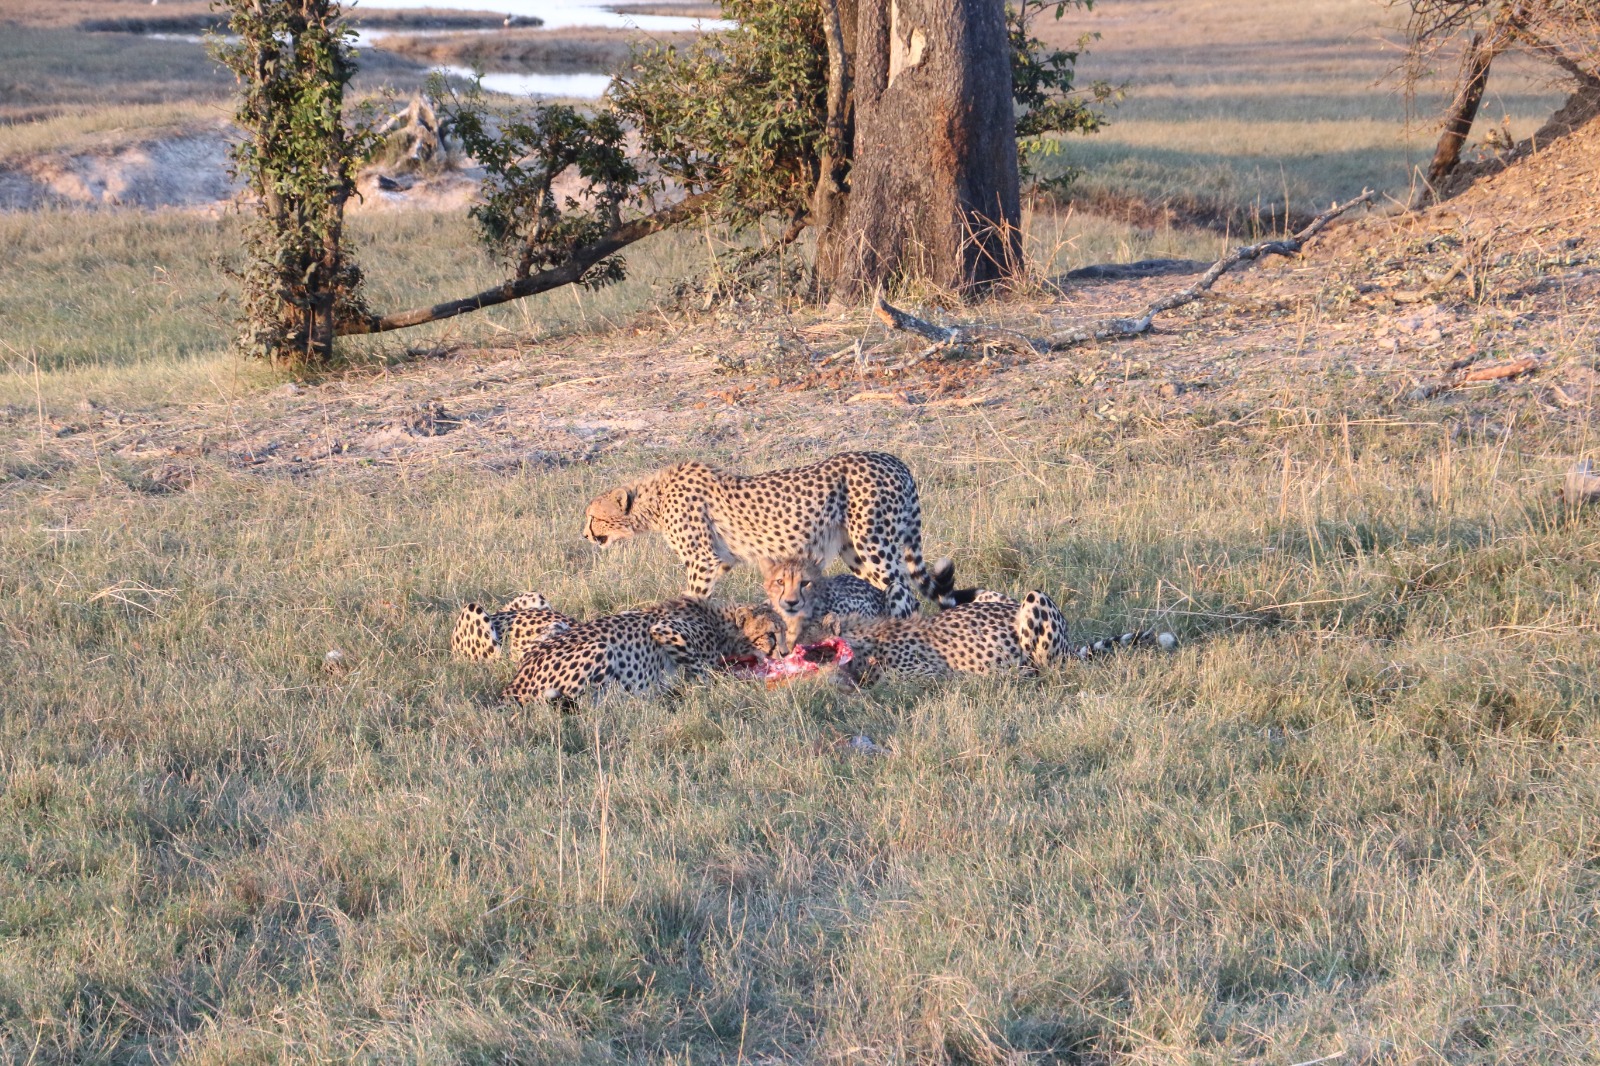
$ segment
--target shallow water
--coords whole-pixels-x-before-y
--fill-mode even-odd
[[[647,32],[710,31],[732,28],[729,20],[652,15],[632,15],[582,0],[382,0],[369,6],[368,11],[425,8],[470,11],[490,11],[519,16],[532,16],[544,20],[544,28],[555,29],[572,27],[633,28]],[[485,90],[513,95],[598,99],[611,82],[608,75],[597,73],[489,72],[484,73],[482,84]],[[357,48],[369,48],[377,38],[399,35],[431,35],[440,31],[358,31],[354,42]],[[448,75],[471,78],[474,72],[467,67],[443,65],[432,68]],[[149,34],[151,38],[203,42],[201,35]],[[448,31],[494,33],[500,31],[490,29],[478,31]]]
[[[369,10],[405,10],[423,8],[471,11],[491,11],[517,16],[531,16],[543,19],[545,28],[554,29],[572,27],[635,28],[649,32],[659,32],[727,29],[733,25],[729,20],[692,18],[680,16],[638,15],[615,11],[590,0],[381,0],[370,5]]]
[[[595,73],[501,73],[484,73],[481,86],[488,91],[523,96],[544,96],[580,99],[598,99],[610,84],[610,75]],[[447,75],[471,79],[475,74],[469,68],[449,65],[432,68]]]

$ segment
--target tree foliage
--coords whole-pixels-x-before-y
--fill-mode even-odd
[[[1095,81],[1085,91],[1076,88],[1076,63],[1089,42],[1097,38],[1097,34],[1080,35],[1075,50],[1053,49],[1032,34],[1035,19],[1053,7],[1055,20],[1061,20],[1069,8],[1091,9],[1095,0],[1016,0],[1005,7],[1011,55],[1013,95],[1018,109],[1016,125],[1020,169],[1023,183],[1040,182],[1031,156],[1055,154],[1060,148],[1056,135],[1068,133],[1090,134],[1099,130],[1106,122],[1105,113],[1095,107],[1116,97],[1120,90],[1103,81]],[[1070,172],[1048,184],[1063,184],[1071,178]]]
[[[442,81],[435,81],[434,92],[440,98],[439,109],[463,147],[486,171],[478,202],[469,210],[487,247],[507,263],[515,280],[568,261],[578,248],[595,245],[621,225],[623,207],[639,193],[640,173],[627,154],[625,129],[617,115],[606,110],[587,116],[566,105],[523,107],[491,113],[477,89],[463,95],[444,95]],[[623,261],[614,255],[595,265],[582,278],[586,285],[599,286],[623,278]],[[556,184],[571,171],[576,173],[577,184],[561,195]]]
[[[800,217],[807,212],[818,177],[820,159],[826,144],[828,60],[823,5],[817,0],[725,0],[724,13],[738,23],[732,30],[706,35],[682,51],[654,46],[638,53],[614,83],[610,95],[614,107],[640,130],[645,150],[664,176],[692,191],[716,191],[721,216],[736,223],[765,216]],[[1050,49],[1031,34],[1035,17],[1054,7],[1058,19],[1070,8],[1089,8],[1094,0],[1017,0],[1006,7],[1020,150],[1039,150],[1058,132],[1093,132],[1106,121],[1094,105],[1112,97],[1116,90],[1100,82],[1083,91],[1075,86],[1075,66],[1082,50]]]
[[[239,343],[248,352],[291,364],[319,364],[330,358],[338,321],[367,313],[360,292],[362,274],[343,245],[343,212],[371,140],[364,127],[349,128],[344,115],[344,92],[355,72],[352,37],[337,0],[223,0],[234,42],[216,45],[217,57],[235,74],[240,86],[235,119],[246,135],[232,151],[237,174],[256,199],[256,211],[247,231],[248,262],[243,272],[244,327]]]
[[[737,224],[772,215],[793,216],[804,211],[816,181],[818,156],[825,133],[827,64],[821,6],[814,0],[724,0],[723,15],[737,23],[731,30],[703,36],[682,50],[654,46],[637,53],[610,89],[612,105],[640,129],[644,150],[662,175],[692,192],[716,191],[719,214]]]

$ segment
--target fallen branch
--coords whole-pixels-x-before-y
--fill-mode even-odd
[[[1254,261],[1269,255],[1297,255],[1305,244],[1335,218],[1358,205],[1372,202],[1376,194],[1373,190],[1365,190],[1360,196],[1342,205],[1335,204],[1289,239],[1263,242],[1241,248],[1213,264],[1194,285],[1153,302],[1138,318],[1106,320],[1089,327],[1057,332],[1044,340],[1050,350],[1057,351],[1095,341],[1129,338],[1143,334],[1151,328],[1155,315],[1194,302],[1211,289],[1220,277],[1242,262]]]
[[[703,193],[688,198],[671,207],[620,225],[600,241],[574,250],[571,257],[559,266],[521,278],[508,280],[500,285],[465,298],[388,315],[374,315],[341,322],[336,332],[338,336],[363,335],[407,328],[472,312],[577,282],[595,265],[636,241],[693,216],[711,200],[711,194]]]
[[[1422,384],[1407,394],[1407,399],[1415,403],[1468,384],[1512,378],[1537,370],[1544,364],[1536,357],[1523,357],[1518,359],[1470,367],[1449,379]]]
[[[1057,351],[1092,342],[1132,338],[1149,331],[1156,315],[1198,300],[1213,287],[1219,278],[1237,265],[1271,255],[1294,255],[1332,220],[1355,206],[1372,202],[1376,194],[1369,189],[1351,201],[1330,208],[1289,239],[1262,242],[1236,249],[1233,253],[1214,263],[1194,285],[1153,302],[1137,318],[1117,318],[1058,332],[1043,338],[1032,338],[1014,330],[974,323],[948,327],[935,325],[892,306],[880,297],[875,312],[889,328],[914,333],[935,342],[936,347],[981,343],[1000,343],[1023,348],[1034,354]]]
[[[999,343],[1023,347],[1036,354],[1046,350],[1043,343],[1014,330],[976,323],[950,327],[937,326],[892,306],[880,296],[875,310],[879,318],[890,328],[914,333],[934,342],[936,346],[959,346],[975,343]]]

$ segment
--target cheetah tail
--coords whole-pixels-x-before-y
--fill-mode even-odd
[[[1165,651],[1174,650],[1177,646],[1177,639],[1171,632],[1148,629],[1140,631],[1132,631],[1106,637],[1079,646],[1072,651],[1076,657],[1084,660],[1113,653],[1128,648],[1153,644]]]
[[[953,561],[947,557],[938,559],[930,566],[924,566],[919,552],[910,557],[908,561],[912,577],[927,598],[945,608],[954,607],[971,599],[963,600],[958,598],[965,590],[956,590]]]
[[[499,641],[486,611],[476,603],[468,603],[458,614],[451,637],[451,651],[456,658],[471,661],[489,661],[499,649]]]

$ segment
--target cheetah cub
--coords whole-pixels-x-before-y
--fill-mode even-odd
[[[834,628],[847,617],[858,623],[891,617],[886,593],[852,574],[824,576],[817,565],[809,559],[792,558],[778,561],[763,560],[760,565],[763,588],[771,604],[784,621],[786,644],[789,648],[802,642],[802,635],[810,628]],[[943,587],[953,589],[953,563],[943,558],[932,567],[933,579]],[[953,590],[949,596],[958,604],[968,602],[979,590]]]
[[[1031,673],[1072,657],[1066,621],[1054,601],[1045,592],[1028,592],[1020,603],[996,593],[975,592],[973,601],[932,615],[873,621],[843,620],[838,633],[853,646],[859,659],[885,672],[930,677],[961,673],[986,674],[1009,668]]]
[[[648,531],[660,533],[677,553],[685,566],[687,596],[707,597],[721,575],[740,563],[801,558],[814,562],[819,571],[837,557],[857,576],[883,591],[891,617],[911,617],[917,608],[913,586],[930,599],[950,607],[952,588],[940,583],[941,565],[930,570],[924,563],[921,541],[921,508],[914,479],[902,460],[882,452],[844,453],[811,465],[754,475],[723,472],[698,462],[679,463],[596,498],[586,507],[584,536],[602,546]]]

